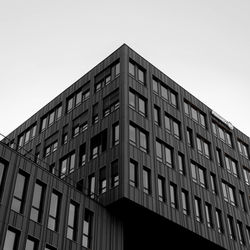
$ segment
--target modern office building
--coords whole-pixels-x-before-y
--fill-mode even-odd
[[[0,249],[79,250],[87,249],[96,250],[167,249],[199,249],[204,246],[210,249],[250,249],[250,206],[249,202],[250,190],[249,137],[242,133],[134,51],[124,44],[113,53],[30,118],[0,142]]]

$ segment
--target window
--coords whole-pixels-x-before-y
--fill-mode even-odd
[[[42,183],[38,181],[36,181],[34,189],[32,204],[30,216],[30,219],[37,222],[41,222],[42,218],[42,214],[43,210],[45,193],[45,184]]]
[[[85,165],[86,163],[86,143],[85,143],[80,146],[79,155],[79,166],[81,167]]]
[[[1,157],[0,160],[0,202],[1,200],[4,188],[6,178],[7,174],[7,162],[1,160]]]
[[[49,213],[48,224],[48,228],[54,231],[58,231],[59,221],[59,209],[61,205],[61,194],[60,194],[56,191],[53,190],[51,197]]]
[[[247,233],[247,239],[249,245],[250,243],[250,227],[248,226],[246,226],[246,231],[247,231],[246,235]]]
[[[141,115],[146,117],[147,115],[147,99],[135,91],[136,90],[130,89],[129,92],[129,107],[133,109]]]
[[[173,168],[173,149],[168,146],[165,146],[165,161],[167,166],[171,168]]]
[[[100,170],[99,179],[99,193],[102,194],[106,192],[107,190],[107,186],[106,171],[106,167],[104,167]]]
[[[37,250],[38,248],[39,243],[38,240],[35,239],[29,236],[28,237],[26,241],[26,243],[25,250]]]
[[[200,185],[201,187],[206,188],[206,170],[197,164],[193,162],[191,162],[191,172],[192,180],[196,183]]]
[[[95,197],[95,178],[94,174],[93,174],[89,176],[88,179],[88,194],[93,200]]]
[[[179,152],[178,155],[178,161],[179,173],[183,175],[185,175],[185,158],[183,154]]]
[[[116,160],[112,162],[111,165],[111,188],[115,187],[119,185],[119,181],[118,166],[118,160]]]
[[[103,117],[105,117],[109,115],[111,113],[118,109],[119,109],[119,88],[118,88],[111,93],[105,97],[103,99]]]
[[[84,190],[84,183],[83,185],[84,181],[83,183],[84,180],[82,179],[80,180],[76,183],[76,189],[81,192],[85,191]]]
[[[55,174],[55,170],[56,172],[55,167],[55,163],[54,163],[50,165],[49,168],[49,172],[53,174]]]
[[[239,151],[241,155],[248,159],[249,159],[249,154],[248,145],[239,140],[237,142]]]
[[[66,144],[68,141],[68,125],[67,125],[63,127],[62,141],[62,145]]]
[[[236,238],[234,225],[233,218],[232,216],[228,215],[227,217],[227,221],[228,225],[229,235],[230,239],[231,239],[235,240]]]
[[[225,156],[226,167],[228,172],[236,177],[238,177],[237,162],[233,159],[226,155]]]
[[[188,196],[188,191],[183,189],[182,190],[181,194],[182,204],[182,210],[184,215],[189,215],[190,213],[189,203]]]
[[[222,162],[222,158],[221,149],[217,148],[216,149],[216,157],[218,166],[222,167],[223,166]]]
[[[47,244],[46,245],[45,250],[57,250],[57,249]]]
[[[138,127],[131,124],[129,126],[129,140],[130,144],[135,145],[133,146],[137,146],[141,149],[140,150],[146,153],[148,152],[148,133],[142,129]],[[138,134],[139,138],[139,143],[137,143],[136,138],[137,138],[136,134]],[[137,145],[138,144],[140,145]]]
[[[143,170],[143,189],[144,193],[149,194],[151,193],[151,171],[148,169],[144,167]]]
[[[72,201],[71,200],[69,207],[68,219],[67,232],[67,237],[68,239],[76,241],[77,237],[78,215],[79,205],[76,203]]]
[[[235,193],[235,188],[224,182],[222,182],[222,188],[224,199],[227,202],[234,206],[236,206]]]
[[[23,213],[25,201],[27,188],[28,186],[28,176],[20,171],[17,175],[14,192],[12,202],[11,209],[17,212],[18,213]]]
[[[246,169],[248,168],[243,167],[243,171],[245,182],[247,185],[250,185],[250,170]]]
[[[114,146],[119,144],[119,123],[115,123],[114,125],[113,123],[112,130],[112,145]]]
[[[212,209],[211,204],[207,203],[205,203],[205,209],[206,219],[207,225],[209,228],[213,228],[213,224],[212,213]]]
[[[50,156],[49,155],[57,150],[58,146],[58,141],[56,141],[54,142],[49,145],[45,147],[44,152],[44,157]]]
[[[79,89],[68,98],[67,97],[66,112],[69,112],[73,109],[78,106],[83,102],[87,100],[90,96],[89,84],[88,83],[84,85],[83,88]]]
[[[136,161],[130,160],[129,167],[129,184],[134,187],[138,187],[138,163]]]
[[[178,208],[177,197],[177,188],[176,184],[172,183],[170,183],[170,203],[171,207],[176,209]]]
[[[214,194],[217,194],[217,188],[216,179],[216,175],[214,173],[210,173],[211,188],[211,189]]]
[[[96,105],[93,105],[92,114],[92,124],[94,124],[98,123],[99,119],[98,112],[98,103],[94,104]]]
[[[140,83],[145,84],[145,70],[140,66],[131,60],[129,62],[129,74],[137,79]]]
[[[198,153],[202,154],[203,155],[207,158],[210,159],[210,150],[209,143],[203,138],[199,136],[197,136],[197,147]]]
[[[239,194],[240,202],[241,206],[244,211],[247,212],[247,210],[245,196],[244,192],[240,191],[239,190]]]
[[[105,151],[106,151],[107,147],[107,129],[104,130],[93,137],[91,138],[90,145],[90,158],[93,159],[97,158],[99,154],[100,154]]]
[[[195,198],[194,200],[195,204],[195,215],[196,219],[198,222],[202,222],[203,221],[201,209],[201,202],[200,198],[196,197]]]
[[[49,127],[54,123],[61,118],[62,112],[62,104],[59,105],[51,110],[41,118],[41,124],[40,131],[42,132]]]
[[[82,240],[82,246],[86,248],[91,248],[92,233],[93,221],[93,214],[90,210],[86,209],[85,208],[85,213],[83,223]]]
[[[117,77],[120,73],[120,62],[117,62],[114,66],[115,73],[115,77]]]
[[[140,141],[139,146],[140,144],[140,150],[141,150],[146,153],[147,153],[148,149],[148,142],[146,133],[142,132],[144,131],[139,131],[139,135]]]
[[[160,201],[163,202],[165,201],[165,178],[161,176],[158,176],[158,196]]]
[[[33,139],[35,137],[36,133],[36,129],[37,127],[36,123],[34,124],[24,131],[18,138],[18,146],[19,148],[23,146]]]
[[[179,121],[178,121],[173,117],[166,113],[165,114],[164,118],[165,128],[168,133],[169,133],[173,134],[176,139],[180,140],[181,138],[180,126],[181,126]]]
[[[194,121],[204,128],[206,128],[206,115],[200,110],[192,104],[185,100],[184,103],[184,110],[185,114],[189,117]]]
[[[6,233],[3,249],[4,250],[14,250],[18,249],[19,238],[20,236],[20,232],[16,230],[9,227]]]
[[[241,245],[245,245],[245,239],[244,235],[243,230],[242,222],[241,222],[237,220],[237,225],[236,223],[237,227],[238,234],[239,238],[239,241]]]
[[[223,233],[224,231],[224,230],[222,222],[222,215],[221,210],[220,210],[216,208],[215,210],[216,220],[217,228],[219,233]]]
[[[156,152],[157,160],[161,161],[162,163],[162,146],[160,142],[158,141],[156,141]]]
[[[81,133],[85,131],[86,129],[87,131],[88,125],[88,121],[87,123],[88,115],[88,111],[89,110],[85,111],[78,116],[73,120],[72,136],[73,138],[77,136]]]
[[[229,146],[232,147],[232,137],[230,132],[228,130],[223,127],[219,125],[213,121],[212,120],[212,124],[213,132],[215,135],[216,136],[225,143]]]
[[[73,152],[69,154],[62,159],[60,161],[60,178],[63,178],[68,174],[74,171],[75,165],[75,153]]]
[[[193,134],[192,129],[191,129],[187,127],[187,140],[188,146],[193,147]]]
[[[160,111],[160,107],[159,107],[155,105],[154,106],[154,123],[159,126],[161,125],[161,120]]]
[[[158,84],[157,79],[156,81],[153,77],[152,82],[152,86],[153,90],[157,95],[159,93]]]

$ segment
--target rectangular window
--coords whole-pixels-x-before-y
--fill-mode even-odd
[[[154,123],[159,126],[161,125],[160,112],[160,108],[158,106],[154,105]]]
[[[60,168],[59,166],[60,172],[60,178],[63,178],[68,174],[74,171],[75,165],[75,153],[73,153],[75,152],[71,153],[62,159],[60,161]]]
[[[158,195],[160,201],[163,202],[165,202],[165,178],[161,176],[158,176],[158,193],[159,197]]]
[[[91,138],[90,145],[90,159],[94,159],[98,157],[101,153],[106,151],[107,147],[107,129],[104,130],[93,137]]]
[[[193,134],[191,129],[189,128],[187,128],[187,140],[188,146],[193,147]]]
[[[197,149],[199,153],[203,155],[207,158],[210,159],[210,150],[209,141],[208,143],[205,139],[198,135],[197,138]]]
[[[119,144],[119,123],[115,123],[117,124],[113,124],[112,129],[112,145],[114,146]]]
[[[139,108],[138,109],[140,114],[144,116],[146,116],[146,101],[143,99],[139,97],[138,96]]]
[[[202,222],[203,221],[201,209],[201,199],[197,197],[196,196],[194,200],[195,204],[195,215],[196,219],[198,222]]]
[[[97,102],[94,106],[93,104],[92,115],[92,124],[95,124],[99,122],[98,108],[98,104]]]
[[[143,170],[143,189],[144,193],[149,194],[151,193],[151,175],[150,170],[144,167]]]
[[[241,222],[237,220],[237,225],[236,223],[237,227],[237,230],[240,244],[243,245],[245,245],[245,239],[244,235],[243,230],[242,222]]]
[[[132,74],[130,75],[135,76],[135,65],[131,62],[129,62],[129,74]]]
[[[46,245],[44,250],[57,250],[57,249],[47,244]]]
[[[185,175],[185,158],[183,154],[179,152],[178,155],[178,161],[179,173],[183,175]]]
[[[211,187],[212,192],[215,194],[217,194],[217,190],[216,177],[214,173],[210,173]]]
[[[175,137],[179,140],[180,140],[180,126],[179,122],[177,122],[173,120],[173,132]]]
[[[138,187],[138,163],[132,160],[130,160],[129,167],[129,184],[134,187]]]
[[[4,250],[14,250],[18,249],[19,240],[20,234],[20,232],[16,230],[9,227],[6,233],[3,249]]]
[[[205,203],[205,209],[206,219],[207,225],[209,228],[213,228],[213,224],[212,213],[212,209],[211,204],[207,203]]]
[[[93,212],[87,209],[85,209],[85,213],[83,222],[82,237],[82,246],[86,248],[91,248],[92,239],[92,235],[93,219]]]
[[[227,221],[228,225],[229,235],[230,239],[236,240],[234,239],[236,239],[235,230],[233,219],[233,217],[229,215],[227,217]]]
[[[137,112],[143,116],[147,117],[147,99],[140,94],[135,91],[136,90],[130,89],[129,92],[129,107],[133,109]]]
[[[139,131],[140,144],[140,148],[143,152],[147,153],[148,151],[148,140],[147,140],[148,138],[146,134],[147,133],[145,133],[141,131]]]
[[[234,206],[236,206],[235,193],[235,188],[228,184],[224,182],[222,182],[222,188],[224,199],[227,202]]]
[[[249,159],[249,154],[248,145],[239,140],[237,140],[237,143],[240,154],[246,158]]]
[[[139,138],[138,146],[140,149],[141,150],[146,153],[148,152],[148,133],[146,132],[143,131],[145,130],[138,128],[140,127],[135,127],[134,125],[130,124],[129,127],[129,140],[130,144],[134,145],[135,146],[137,145],[136,140],[136,133],[138,137],[137,138]]]
[[[130,91],[129,92],[129,106],[133,109],[137,108],[136,107],[136,98],[135,94]]]
[[[18,137],[18,146],[19,148],[23,146],[34,138],[36,133],[36,127],[37,127],[36,123],[34,124],[27,129],[20,135]]]
[[[158,84],[157,79],[156,81],[153,77],[152,82],[152,86],[154,93],[158,94],[159,93]]]
[[[130,123],[129,128],[129,141],[132,145],[136,146],[136,128],[132,125]]]
[[[177,196],[177,188],[176,184],[172,183],[170,183],[170,204],[172,208],[178,209]]]
[[[171,168],[173,168],[173,149],[167,146],[165,146],[165,157],[166,165]]]
[[[106,167],[102,167],[104,168],[100,169],[99,180],[99,193],[102,194],[106,192],[107,190],[107,184],[106,171]]]
[[[250,244],[250,227],[248,226],[246,226],[246,231],[248,244]]]
[[[86,143],[85,143],[80,146],[79,155],[79,166],[81,167],[85,165],[86,163]]]
[[[180,140],[181,138],[181,132],[180,128],[181,126],[180,122],[173,117],[166,113],[165,112],[164,118],[165,128],[169,134],[170,133],[173,134],[176,139]]]
[[[68,219],[67,232],[67,237],[68,239],[76,241],[77,238],[78,216],[79,205],[72,201],[71,200],[69,207]]]
[[[0,158],[0,202],[2,197],[5,184],[5,182],[7,174],[7,166],[8,168],[7,162],[3,161]]]
[[[118,88],[111,93],[103,98],[103,117],[105,117],[107,116],[116,110],[119,109],[119,88]]]
[[[161,161],[162,163],[162,146],[160,142],[156,141],[156,152],[157,160]]]
[[[248,170],[248,169],[244,167],[243,170],[243,171],[245,182],[247,185],[250,185],[250,170]]]
[[[18,213],[23,213],[24,209],[25,200],[26,196],[26,193],[28,185],[28,176],[20,171],[17,175],[14,192],[12,202],[11,209],[17,212]]]
[[[43,206],[44,206],[45,188],[46,190],[45,184],[42,183],[38,181],[35,184],[33,196],[31,211],[30,215],[30,219],[37,222],[41,222],[42,218]]]
[[[53,191],[51,196],[50,205],[49,213],[48,224],[48,228],[54,231],[58,231],[59,221],[59,214],[61,203],[61,194],[55,191]]]
[[[29,236],[28,237],[26,241],[26,243],[25,250],[38,250],[39,241],[38,240],[33,238]]]
[[[88,178],[88,194],[91,198],[95,198],[95,177],[93,173],[92,176],[91,174]]]
[[[191,170],[192,180],[196,183],[198,184],[202,187],[206,188],[206,170],[197,164],[193,162],[191,162]]]
[[[216,157],[218,166],[222,167],[223,166],[222,162],[222,158],[221,149],[217,148],[216,149]]]
[[[232,137],[231,133],[227,131],[227,129],[223,127],[220,125],[219,125],[213,121],[212,120],[212,124],[213,132],[215,135],[216,136],[225,143],[229,146],[232,147]]]
[[[239,194],[240,202],[241,206],[244,211],[247,212],[247,208],[246,203],[245,196],[244,192],[240,191],[239,190]]]
[[[111,165],[111,188],[115,187],[119,185],[119,181],[118,166],[118,160],[116,160],[112,162]]]
[[[238,171],[237,162],[233,159],[230,157],[226,155],[225,154],[225,159],[226,167],[228,172],[236,177],[238,177]]]
[[[182,208],[183,214],[188,215],[190,214],[189,202],[188,197],[188,191],[183,189],[182,190],[181,194],[182,202]]]
[[[221,210],[220,210],[216,208],[215,213],[216,217],[216,221],[217,227],[219,233],[223,233],[224,231],[222,220],[222,215]]]

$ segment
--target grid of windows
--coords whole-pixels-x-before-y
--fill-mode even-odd
[[[159,80],[158,78],[154,77],[153,76],[152,82],[153,92],[158,95],[160,95],[164,100],[168,102],[173,106],[176,108],[178,107],[177,93],[166,85],[166,84]]]
[[[197,164],[193,162],[191,162],[191,172],[192,180],[196,183],[200,185],[202,187],[206,188],[206,170]]]
[[[249,154],[248,145],[243,142],[239,140],[237,140],[237,143],[240,154],[246,158],[249,159]]]
[[[232,136],[230,132],[228,130],[223,127],[219,125],[213,121],[212,122],[212,128],[213,132],[215,135],[216,136],[225,143],[229,146],[232,147]]]
[[[184,103],[184,111],[186,115],[203,127],[206,128],[206,116],[203,112],[193,105],[185,100]]]

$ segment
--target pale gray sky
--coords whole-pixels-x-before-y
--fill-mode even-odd
[[[41,1],[31,0],[0,0],[0,7],[0,133],[7,135],[9,133],[102,60],[124,43],[128,45],[187,90],[217,112],[243,132],[250,136],[250,115],[248,110],[250,105],[250,0],[244,0],[128,0],[124,1],[114,0],[99,1],[73,0],[45,0]]]

